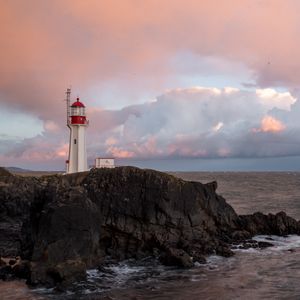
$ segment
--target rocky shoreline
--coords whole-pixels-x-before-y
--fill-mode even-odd
[[[196,262],[205,262],[205,256],[214,253],[224,256],[233,256],[232,245],[241,244],[245,247],[268,247],[267,243],[259,244],[251,240],[254,235],[261,234],[279,235],[300,234],[300,223],[281,212],[275,215],[258,213],[251,215],[237,215],[231,206],[220,196],[216,193],[217,182],[204,184],[182,180],[167,174],[151,170],[143,170],[132,167],[120,167],[113,169],[94,169],[88,172],[66,175],[54,175],[37,178],[16,176],[0,167],[0,254],[1,258],[0,278],[5,280],[17,277],[26,279],[28,284],[63,287],[73,282],[85,278],[87,268],[101,267],[108,258],[115,261],[131,258],[139,259],[149,256],[158,257],[163,264],[189,268]],[[10,257],[14,260],[4,259]]]

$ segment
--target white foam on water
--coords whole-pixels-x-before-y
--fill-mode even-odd
[[[99,273],[97,269],[90,269],[86,271],[88,279],[89,278],[97,278],[99,275]]]
[[[237,252],[254,253],[262,253],[270,251],[280,251],[295,250],[299,248],[300,248],[300,236],[296,235],[281,236],[271,235],[257,235],[251,239],[257,242],[267,242],[273,245],[273,246],[268,247],[264,248],[254,247],[250,247],[246,249],[243,249],[243,243],[239,245],[235,245],[236,248],[232,249],[233,252]]]
[[[199,274],[195,275],[191,275],[189,280],[193,282],[197,282],[203,280],[205,280],[207,277],[207,275],[203,274]]]
[[[39,287],[37,288],[31,288],[31,291],[42,294],[52,293],[54,290],[54,288],[47,288],[43,287]]]
[[[222,257],[224,256],[215,255],[211,255],[206,258],[207,264],[205,265],[215,266],[219,265],[219,264],[224,262],[225,260],[226,262],[226,258]]]
[[[127,277],[127,275],[132,275],[132,274],[140,272],[144,270],[146,268],[139,266],[130,266],[126,264],[121,264],[107,268],[121,276]]]
[[[262,254],[266,254],[270,252],[283,251],[293,250],[300,249],[300,236],[296,235],[281,236],[271,235],[258,235],[251,238],[254,240],[258,242],[267,242],[273,244],[273,246],[267,247],[262,249],[260,248],[254,248],[252,247],[245,249],[242,248],[243,244],[240,244],[241,248],[240,249],[238,244],[236,249],[232,249],[232,251],[236,252],[240,252],[252,254],[258,253]]]
[[[143,276],[147,271],[147,266],[141,265],[136,265],[128,259],[128,261],[124,261],[117,264],[104,267],[103,270],[93,269],[87,270],[87,280],[76,284],[77,287],[82,287],[82,294],[89,294],[97,292],[101,292],[109,290],[115,288],[124,288],[129,286],[131,281],[134,277],[138,280],[140,275]]]
[[[268,242],[274,245],[266,249],[276,251],[294,250],[298,248],[300,248],[300,236],[296,235],[289,235],[284,237],[280,236],[270,235],[272,236],[264,235],[260,235],[253,237],[253,239],[259,242]]]
[[[128,260],[120,263],[104,267],[103,270],[93,269],[87,270],[87,277],[86,281],[78,282],[76,286],[81,295],[96,294],[105,292],[115,288],[122,289],[127,288],[132,285],[134,286],[140,283],[148,283],[155,286],[155,282],[163,282],[171,280],[185,280],[186,277],[191,282],[207,280],[208,276],[214,272],[229,270],[236,261],[236,257],[227,258],[216,255],[211,255],[206,258],[207,263],[203,264],[196,262],[194,268],[182,271],[172,268],[163,266],[157,263],[136,264],[136,262]],[[243,249],[234,249],[233,252],[245,252],[249,254],[269,255],[271,253],[282,255],[280,251],[284,251],[300,249],[300,236],[296,235],[291,235],[284,237],[263,235],[259,235],[252,238],[258,242],[268,242],[275,245],[264,249],[255,248]],[[51,294],[53,289],[40,288],[33,290],[40,294]],[[66,291],[67,295],[72,297],[72,291]],[[205,270],[204,272],[199,274],[199,269]]]
[[[199,268],[204,268],[207,270],[218,270],[220,265],[224,264],[224,262],[228,261],[228,258],[225,258],[221,256],[217,255],[211,255],[207,257],[206,258],[206,263],[202,263],[196,262],[194,263],[194,267]]]
[[[259,248],[255,248],[251,247],[246,249],[240,248],[232,249],[233,252],[242,252],[251,254],[254,253],[258,253],[262,250]],[[242,243],[241,246],[242,248]],[[239,246],[238,244],[237,246]]]

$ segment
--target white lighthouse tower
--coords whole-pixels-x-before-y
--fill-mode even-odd
[[[85,112],[85,105],[77,99],[71,106],[70,101],[71,89],[67,89],[66,96],[67,94],[67,125],[70,130],[69,153],[69,157],[67,161],[67,173],[73,173],[87,171],[88,169],[86,149],[85,129],[88,125]]]

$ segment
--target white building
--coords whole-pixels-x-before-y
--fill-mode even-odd
[[[95,168],[114,168],[115,166],[114,158],[100,158],[100,157],[95,159]]]
[[[86,145],[85,130],[88,125],[85,112],[85,105],[79,101],[79,97],[70,107],[70,94],[71,92],[69,88],[67,91],[67,125],[70,130],[69,153],[69,158],[67,161],[67,173],[74,173],[79,172],[88,171],[87,156],[86,149]]]

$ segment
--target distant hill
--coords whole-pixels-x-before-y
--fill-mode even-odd
[[[5,167],[5,169],[12,173],[21,173],[34,172],[31,170],[25,169],[17,167]]]
[[[45,175],[61,174],[65,172],[61,171],[35,171],[21,168],[17,167],[5,167],[6,170],[13,174],[25,176],[33,176],[37,177]]]

